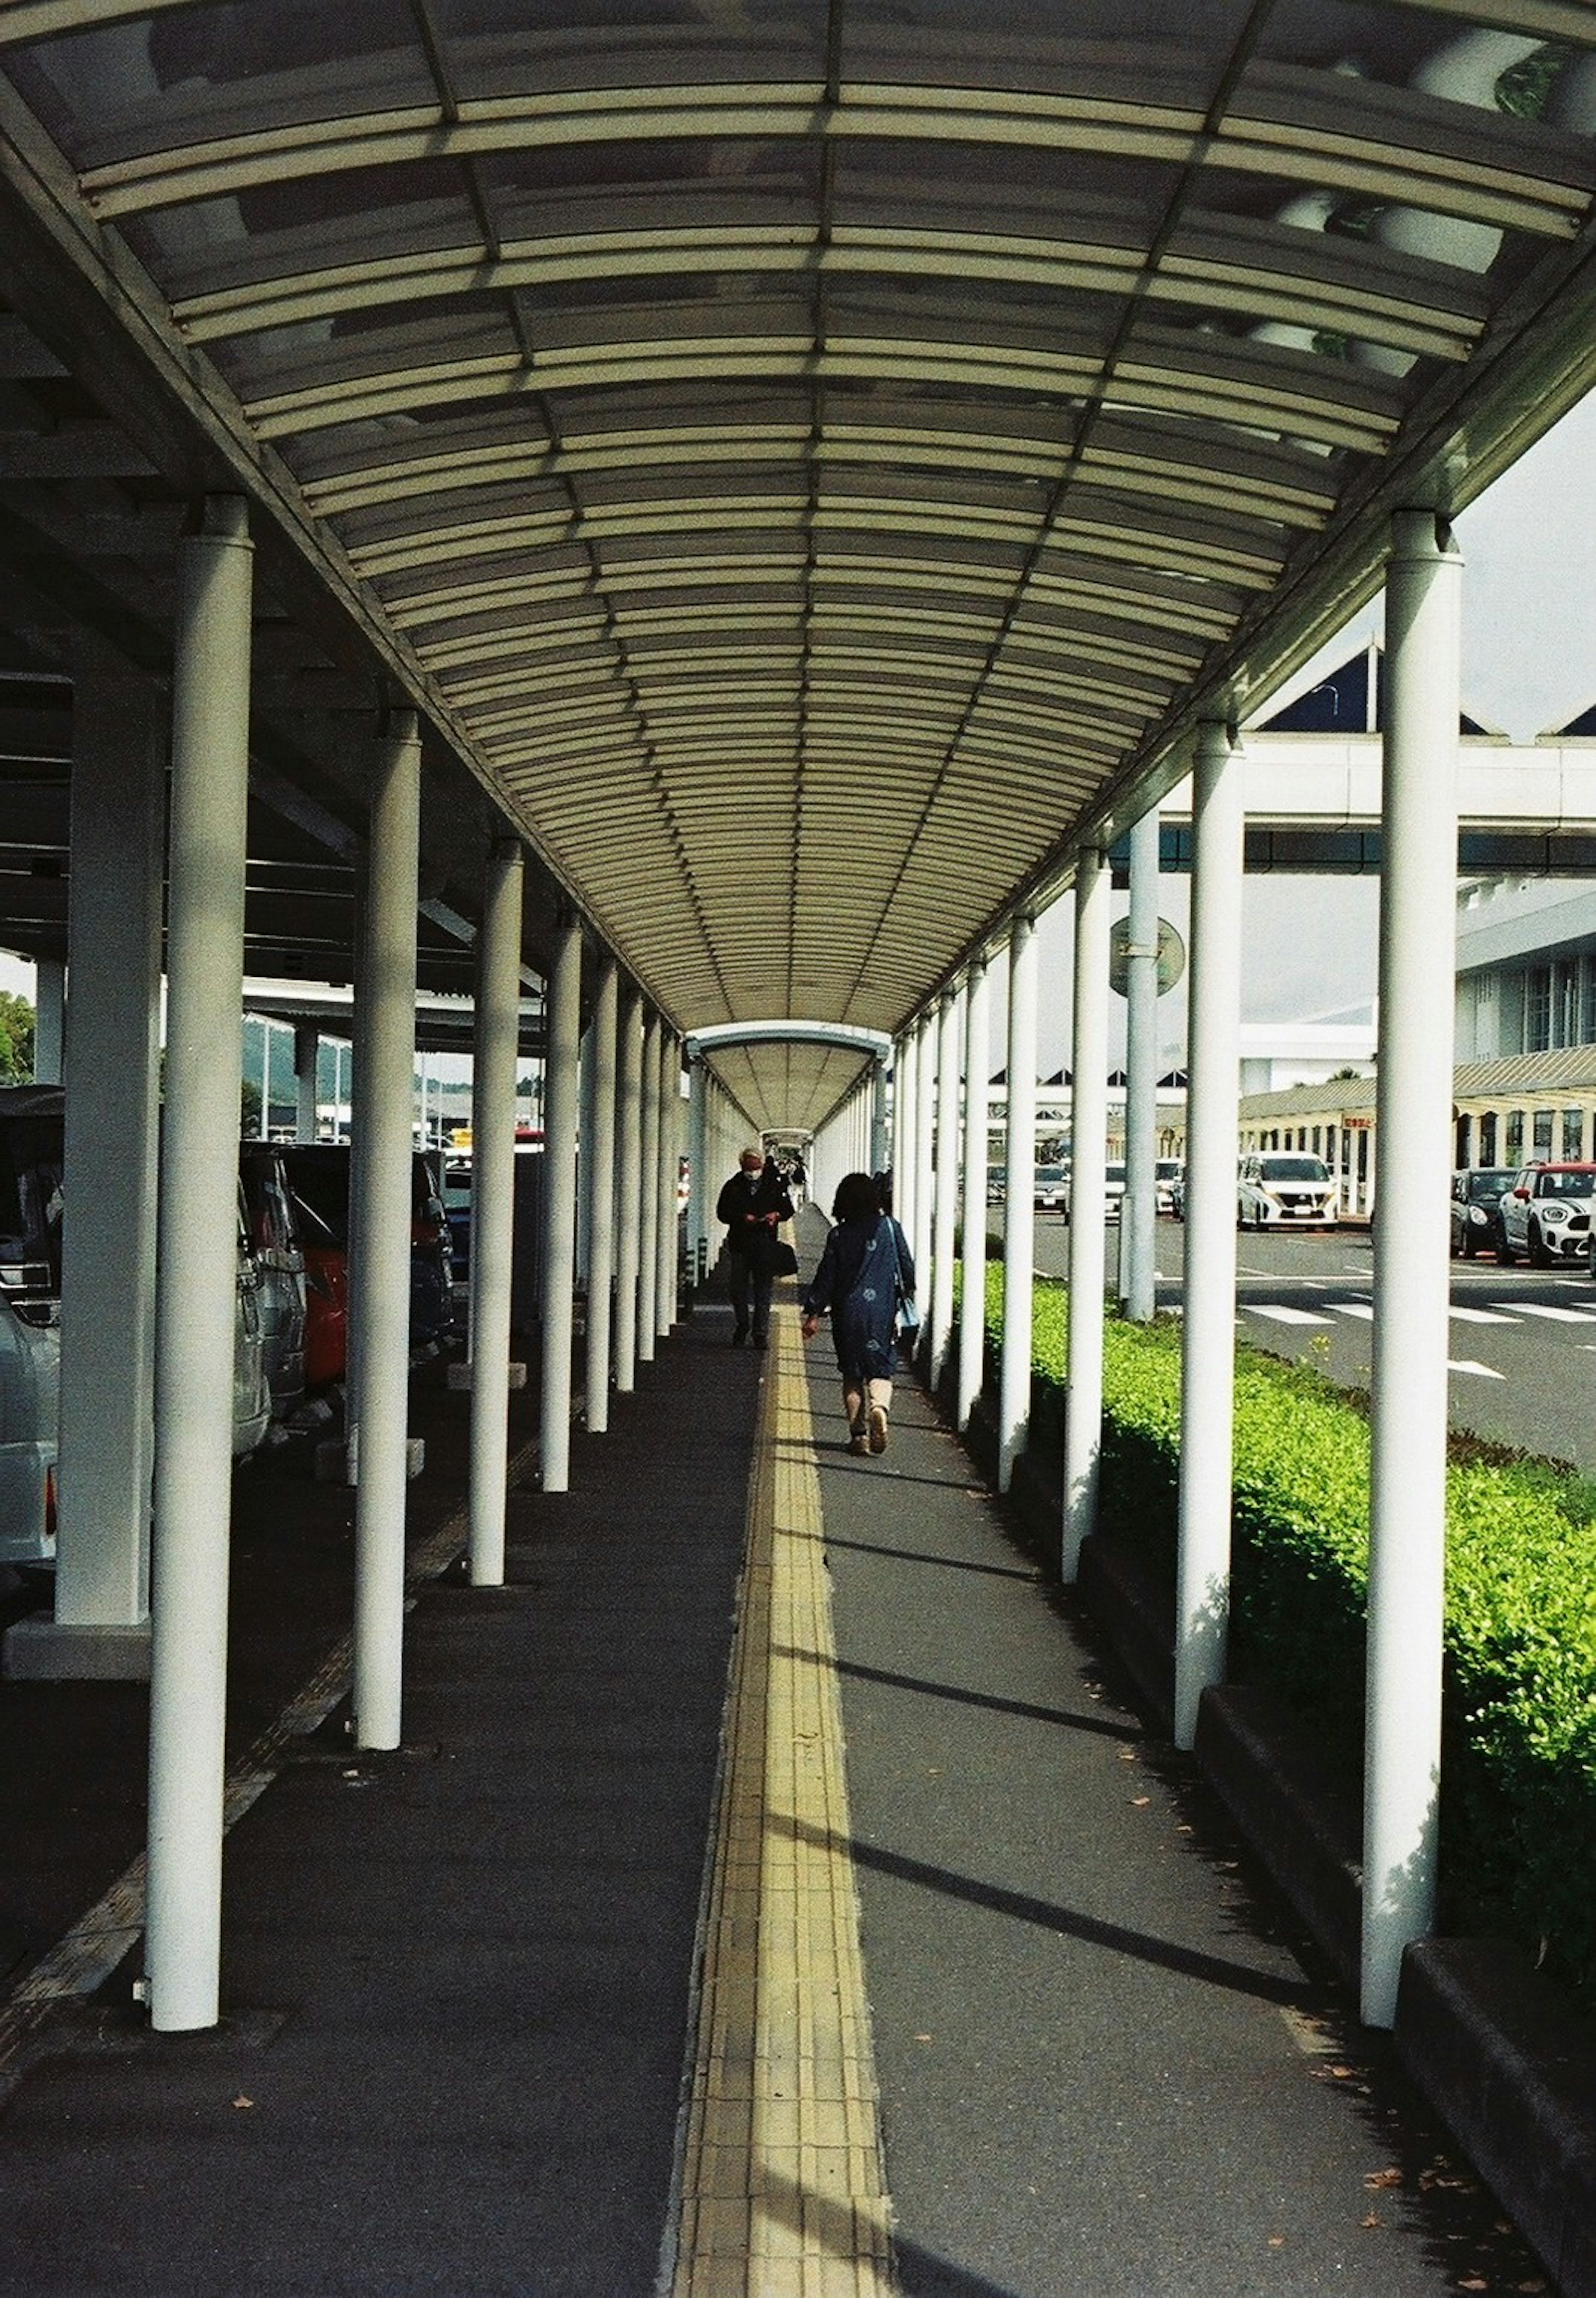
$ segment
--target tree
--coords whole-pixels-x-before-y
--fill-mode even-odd
[[[36,1017],[34,1006],[24,997],[15,993],[0,992],[0,1083],[28,1082],[33,1078]]]

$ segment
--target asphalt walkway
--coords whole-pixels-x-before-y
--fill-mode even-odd
[[[825,1341],[802,1352],[789,1300],[768,1357],[729,1348],[729,1314],[703,1305],[614,1407],[609,1435],[575,1438],[569,1496],[515,1490],[505,1590],[471,1591],[456,1567],[461,1399],[422,1383],[430,1467],[412,1501],[417,1576],[402,1753],[351,1758],[334,1666],[347,1498],[292,1483],[240,1533],[251,1557],[280,1520],[285,1557],[322,1555],[297,1607],[293,1574],[242,1564],[235,1622],[241,1761],[280,1699],[296,1725],[228,1838],[223,2028],[204,2038],[151,2038],[130,2005],[135,1947],[87,2002],[60,2004],[0,2062],[0,2293],[49,2298],[449,2294],[451,2298],[817,2298],[895,2288],[906,2298],[1300,2298],[1331,2290],[1366,2298],[1548,2286],[1277,1919],[1187,1770],[1142,1723],[1070,1599],[1046,1583],[921,1395],[902,1387],[883,1458],[850,1456]],[[0,1824],[28,1863],[0,1885],[31,1938],[12,2000],[41,1966],[49,1923],[108,1889],[138,1837],[137,1702],[0,1685]]]

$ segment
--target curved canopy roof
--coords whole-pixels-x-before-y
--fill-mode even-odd
[[[232,476],[520,829],[642,986],[681,1029],[790,1015],[891,1031],[1005,917],[1173,781],[1195,717],[1245,707],[1299,662],[1375,587],[1391,508],[1460,505],[1584,389],[1595,371],[1596,9],[1567,0],[14,0],[0,12],[0,94],[13,305],[75,368],[92,366],[84,310],[101,310],[138,375],[203,438],[207,484]]]

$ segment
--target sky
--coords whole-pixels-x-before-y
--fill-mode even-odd
[[[1566,723],[1596,698],[1596,394],[1592,393],[1458,519],[1456,533],[1465,558],[1462,695],[1470,715],[1520,741]],[[1305,1021],[1369,1004],[1375,986],[1378,887],[1373,879],[1249,877],[1245,889],[1244,928],[1247,950],[1244,1021]],[[1065,897],[1038,922],[1038,944],[1046,988],[1040,1062],[1042,1074],[1050,1075],[1067,1060],[1071,902]],[[1328,672],[1383,625],[1382,601],[1375,600],[1315,658],[1314,670]],[[1161,1061],[1173,1067],[1183,1058],[1185,1016],[1182,989],[1160,1001]],[[1187,880],[1170,878],[1162,890],[1162,913],[1186,933]],[[0,953],[0,988],[33,993],[33,966]],[[1111,1022],[1113,1061],[1122,1059],[1123,1004],[1116,998]]]

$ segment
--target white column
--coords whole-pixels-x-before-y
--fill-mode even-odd
[[[1395,514],[1386,589],[1387,674],[1384,773],[1376,1206],[1405,1208],[1402,1220],[1379,1220],[1375,1238],[1370,1533],[1365,1770],[1362,2018],[1375,2027],[1393,2024],[1402,1947],[1433,1928],[1440,1756],[1448,1373],[1449,1232],[1461,564],[1445,522],[1429,511]]]
[[[872,1174],[885,1170],[889,1158],[887,1095],[888,1072],[886,1057],[876,1058],[871,1074],[871,1100],[868,1166]]]
[[[964,1011],[963,1197],[962,1236],[963,1286],[959,1317],[957,1398],[957,1426],[966,1429],[982,1385],[986,1302],[988,1145],[987,1090],[989,1065],[989,1002],[985,960],[978,958],[971,966],[966,985]]]
[[[294,1052],[295,1083],[295,1141],[313,1144],[318,1138],[318,1072],[320,1037],[314,1023],[296,1025],[294,1033]]]
[[[629,988],[623,1000],[619,1036],[616,1180],[616,1284],[615,1314],[615,1383],[618,1393],[633,1392],[638,1355],[640,1275],[641,1258],[641,1146],[643,1036],[643,1002],[640,991]]]
[[[659,1015],[650,1008],[644,1027],[641,1078],[641,1121],[639,1183],[640,1250],[637,1338],[639,1361],[652,1362],[656,1355],[658,1281],[658,1222],[659,1203],[657,1179],[660,1133],[660,1091],[662,1024]]]
[[[1150,1323],[1155,1308],[1158,1024],[1159,815],[1154,806],[1133,826],[1130,835],[1130,896],[1127,972],[1126,1188],[1121,1211],[1120,1288],[1126,1315],[1132,1322]]]
[[[1244,831],[1242,756],[1222,723],[1208,723],[1199,732],[1194,770],[1193,831],[1180,1484],[1175,1668],[1175,1729],[1178,1746],[1193,1747],[1201,1691],[1222,1680],[1227,1651],[1231,1541],[1236,1262],[1236,1164]]]
[[[63,1228],[60,1409],[60,1509],[54,1624],[95,1631],[91,1642],[110,1648],[123,1639],[131,1673],[147,1668],[155,1289],[159,1017],[166,745],[161,695],[153,679],[86,645],[79,652],[73,703],[69,945],[73,988],[65,1126],[65,1200],[72,1211]],[[56,1637],[61,1674],[77,1674],[69,1641]]]
[[[899,1037],[895,1071],[894,1088],[892,1183],[895,1215],[912,1244],[914,1234],[917,1155],[915,1145],[919,1096],[918,1088],[919,1039],[916,1028],[911,1024]]]
[[[586,1333],[585,1421],[590,1433],[608,1432],[615,1268],[617,1129],[617,1031],[619,1000],[618,970],[613,956],[601,961],[590,1039],[593,1065],[593,1089],[588,1169],[583,1184],[591,1203]]]
[[[690,1285],[696,1296],[707,1264],[709,1207],[707,1193],[709,1175],[710,1138],[707,1070],[702,1053],[690,1054],[690,1092],[688,1144],[690,1195],[688,1213],[687,1246]]]
[[[504,1575],[514,1216],[516,1083],[518,1046],[524,863],[518,840],[495,839],[487,864],[481,930],[477,943],[473,1081],[470,1464],[468,1550],[473,1585],[500,1585]]]
[[[935,1186],[930,1300],[930,1374],[933,1391],[939,1385],[952,1345],[955,1299],[955,1258],[961,1162],[960,1110],[960,1062],[963,1032],[963,990],[945,995],[939,1008]]]
[[[33,1079],[37,1084],[61,1083],[63,1078],[66,964],[61,958],[41,957],[36,963]],[[74,712],[79,705],[82,690],[80,685],[74,695]],[[76,724],[74,728],[74,759],[77,752]],[[73,872],[78,868],[75,854],[72,860]]]
[[[420,740],[414,715],[403,713],[378,746],[373,781],[360,995],[366,1013],[360,1047],[360,1109],[352,1148],[351,1199],[354,1224],[350,1310],[351,1330],[361,1335],[352,1402],[356,1440],[356,1567],[353,1707],[356,1746],[387,1750],[401,1745],[408,1451],[412,1128],[416,1003],[418,867],[420,802]]]
[[[998,1491],[1009,1491],[1015,1465],[1025,1448],[1029,1426],[1032,1335],[1037,1010],[1037,960],[1034,919],[1025,914],[1015,918],[1010,934],[1005,1170],[1004,1318],[1000,1384]]]
[[[1068,1379],[1064,1437],[1064,1472],[1061,1577],[1067,1585],[1077,1578],[1081,1542],[1095,1528],[1099,1472],[1103,1395],[1108,1035],[1107,1024],[1110,876],[1103,853],[1088,849],[1079,857],[1075,880],[1072,1070],[1072,1160],[1070,1194]]]
[[[218,2021],[237,1226],[237,1172],[252,552],[242,500],[207,501],[203,531],[179,550],[170,803],[166,1095],[159,1197],[153,1542],[156,1600],[153,1623],[146,1961],[149,2006],[156,2029],[184,2032]]]
[[[659,1136],[656,1182],[657,1200],[657,1229],[656,1330],[657,1338],[667,1338],[674,1322],[677,1268],[680,1091],[680,1042],[674,1032],[662,1025],[660,1051]]]
[[[917,1029],[918,1049],[916,1068],[915,1169],[913,1228],[908,1233],[922,1286],[925,1285],[932,1260],[934,1225],[934,1159],[937,1094],[938,1026],[935,1007],[923,1013]]]
[[[541,1484],[547,1493],[569,1490],[576,1196],[576,1140],[579,1109],[580,1004],[583,936],[580,922],[567,918],[557,925],[555,966],[550,985],[548,1079],[545,1120],[545,1228],[542,1296],[542,1352],[540,1424]]]

